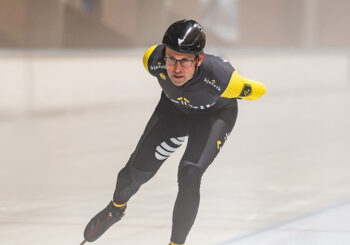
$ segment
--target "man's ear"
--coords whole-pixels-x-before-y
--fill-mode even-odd
[[[199,54],[198,57],[198,62],[197,66],[200,66],[204,58],[205,54],[204,52],[203,52]]]

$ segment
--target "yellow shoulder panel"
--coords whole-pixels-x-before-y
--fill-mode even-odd
[[[234,71],[231,77],[228,85],[224,92],[220,95],[220,97],[231,98],[243,98],[248,100],[252,100],[260,98],[266,91],[265,87],[262,83],[247,79],[239,75],[237,71]]]
[[[143,62],[144,66],[147,71],[148,72],[149,72],[148,63],[149,58],[150,56],[158,45],[155,45],[153,46],[146,50],[146,51],[143,57]]]

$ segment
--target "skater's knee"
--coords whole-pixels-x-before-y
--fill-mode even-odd
[[[129,185],[132,181],[130,177],[128,164],[127,166],[126,166],[121,170],[120,171],[118,174],[117,181],[117,185],[121,186],[125,186]]]
[[[145,183],[149,180],[154,176],[155,172],[148,172],[139,170],[131,165],[128,164],[119,172],[116,187],[113,200],[121,202],[120,201],[126,202],[133,194],[137,192],[141,185]]]
[[[131,180],[135,185],[139,185],[139,186],[145,183],[149,180],[155,175],[156,171],[143,171],[136,168],[131,165],[129,167],[129,175]]]
[[[127,165],[119,172],[118,177],[118,183],[120,180],[120,184],[125,185],[134,185],[136,186],[141,185],[145,183],[151,178],[152,178],[155,173],[156,172],[148,171],[150,172],[146,171],[139,170],[131,165]]]
[[[189,188],[199,188],[201,180],[203,174],[203,170],[195,164],[188,164],[182,162],[179,169],[178,176],[178,183],[180,188],[186,187]]]

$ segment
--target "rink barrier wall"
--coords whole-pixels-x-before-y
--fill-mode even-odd
[[[103,105],[111,105],[124,102],[148,100],[159,96],[160,88],[156,80],[149,74],[145,70],[142,63],[142,53],[130,55],[124,54],[120,55],[108,54],[65,54],[0,54],[0,115],[15,113],[28,113],[42,111],[62,110]],[[349,56],[338,54],[288,54],[231,55],[227,58],[241,75],[251,79],[263,82],[267,88],[267,96],[282,96],[287,94],[302,95],[309,93],[349,88]]]

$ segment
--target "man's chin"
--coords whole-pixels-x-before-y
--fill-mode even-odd
[[[185,79],[180,79],[172,78],[171,80],[174,85],[176,86],[180,86],[184,85],[187,81],[183,80]]]

